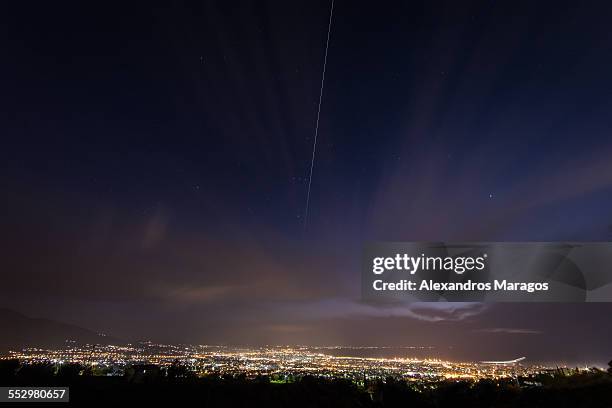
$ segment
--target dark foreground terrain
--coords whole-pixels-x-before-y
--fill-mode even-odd
[[[153,366],[144,366],[128,369],[123,377],[98,376],[83,367],[72,365],[56,366],[43,364],[21,365],[15,361],[0,361],[0,386],[69,386],[71,405],[88,406],[97,405],[118,406],[132,405],[136,406],[245,407],[484,407],[612,407],[612,374],[602,371],[557,375],[549,375],[528,379],[522,379],[520,388],[514,381],[445,382],[415,385],[389,378],[385,381],[369,381],[364,384],[357,384],[341,379],[332,380],[310,377],[298,378],[290,382],[282,382],[265,377],[250,379],[239,377],[209,377],[199,378],[180,368],[163,370]]]

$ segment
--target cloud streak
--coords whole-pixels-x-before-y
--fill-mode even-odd
[[[519,328],[485,328],[483,329],[479,329],[475,330],[476,332],[487,333],[512,334],[522,334],[533,335],[542,334],[543,332],[539,330]]]

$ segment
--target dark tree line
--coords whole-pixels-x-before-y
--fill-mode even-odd
[[[14,385],[69,386],[71,401],[79,403],[131,403],[140,405],[151,404],[168,404],[172,406],[269,407],[410,407],[414,408],[459,407],[481,408],[510,407],[612,407],[612,362],[608,371],[577,372],[542,375],[522,380],[520,388],[514,380],[482,380],[478,382],[445,381],[434,384],[413,383],[393,378],[366,382],[359,385],[344,379],[326,379],[311,377],[295,377],[294,381],[280,384],[266,376],[248,380],[245,376],[199,377],[178,361],[165,368],[153,365],[134,365],[126,368],[123,376],[105,376],[91,367],[74,364],[21,364],[16,360],[0,360],[0,386]]]

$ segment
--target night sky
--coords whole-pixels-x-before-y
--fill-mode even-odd
[[[130,5],[125,2],[8,2],[0,8],[0,185],[3,193],[0,202],[0,307],[78,325],[126,339],[235,344],[430,345],[451,358],[515,358],[523,354],[531,360],[604,363],[612,358],[612,304],[415,304],[390,308],[360,302],[360,263],[363,244],[373,240],[392,241],[604,241],[612,239],[612,6],[603,2],[463,1],[335,2],[308,219],[304,229],[305,205],[330,5],[329,1],[231,1]]]

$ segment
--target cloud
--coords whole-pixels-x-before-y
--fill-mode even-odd
[[[518,328],[485,328],[483,329],[474,330],[477,332],[492,333],[515,334],[542,334],[542,331],[530,329]]]
[[[460,321],[479,314],[485,311],[487,307],[482,303],[416,303],[411,306],[411,309],[415,316],[421,320],[434,321]]]
[[[367,318],[402,317],[427,322],[460,321],[479,314],[487,309],[486,305],[479,303],[425,303],[383,304],[371,304],[349,299],[328,299],[319,301],[284,306],[285,310],[292,315],[309,320],[331,318]]]
[[[161,207],[158,207],[155,212],[146,223],[141,246],[146,249],[150,249],[158,245],[163,239],[167,230],[168,218],[164,211]]]
[[[171,300],[182,302],[207,303],[219,300],[231,294],[235,294],[237,292],[244,291],[244,287],[226,286],[208,286],[192,287],[189,286],[185,287],[177,288],[167,292],[166,297]]]
[[[449,160],[446,152],[448,147],[441,144],[421,146],[411,154],[406,152],[407,160],[397,163],[390,163],[381,177],[377,192],[371,202],[368,213],[368,227],[376,240],[393,241],[451,241],[455,240],[490,241],[498,240],[523,225],[546,208],[571,200],[583,200],[588,195],[612,188],[612,163],[609,159],[612,147],[603,145],[599,153],[578,151],[561,166],[552,159],[542,158],[541,167],[532,170],[529,177],[508,178],[506,174],[520,158],[520,152],[499,152],[499,146],[485,144],[464,155],[460,161]],[[498,180],[503,177],[504,182],[501,188]],[[531,239],[524,234],[519,239]],[[495,157],[500,160],[492,162],[490,157]],[[526,167],[520,171],[528,172],[530,168]],[[549,221],[557,227],[557,221]],[[492,186],[496,186],[498,190],[492,191]]]
[[[269,330],[273,332],[284,333],[298,333],[309,332],[310,328],[302,325],[292,324],[275,324],[262,327],[266,330]]]

